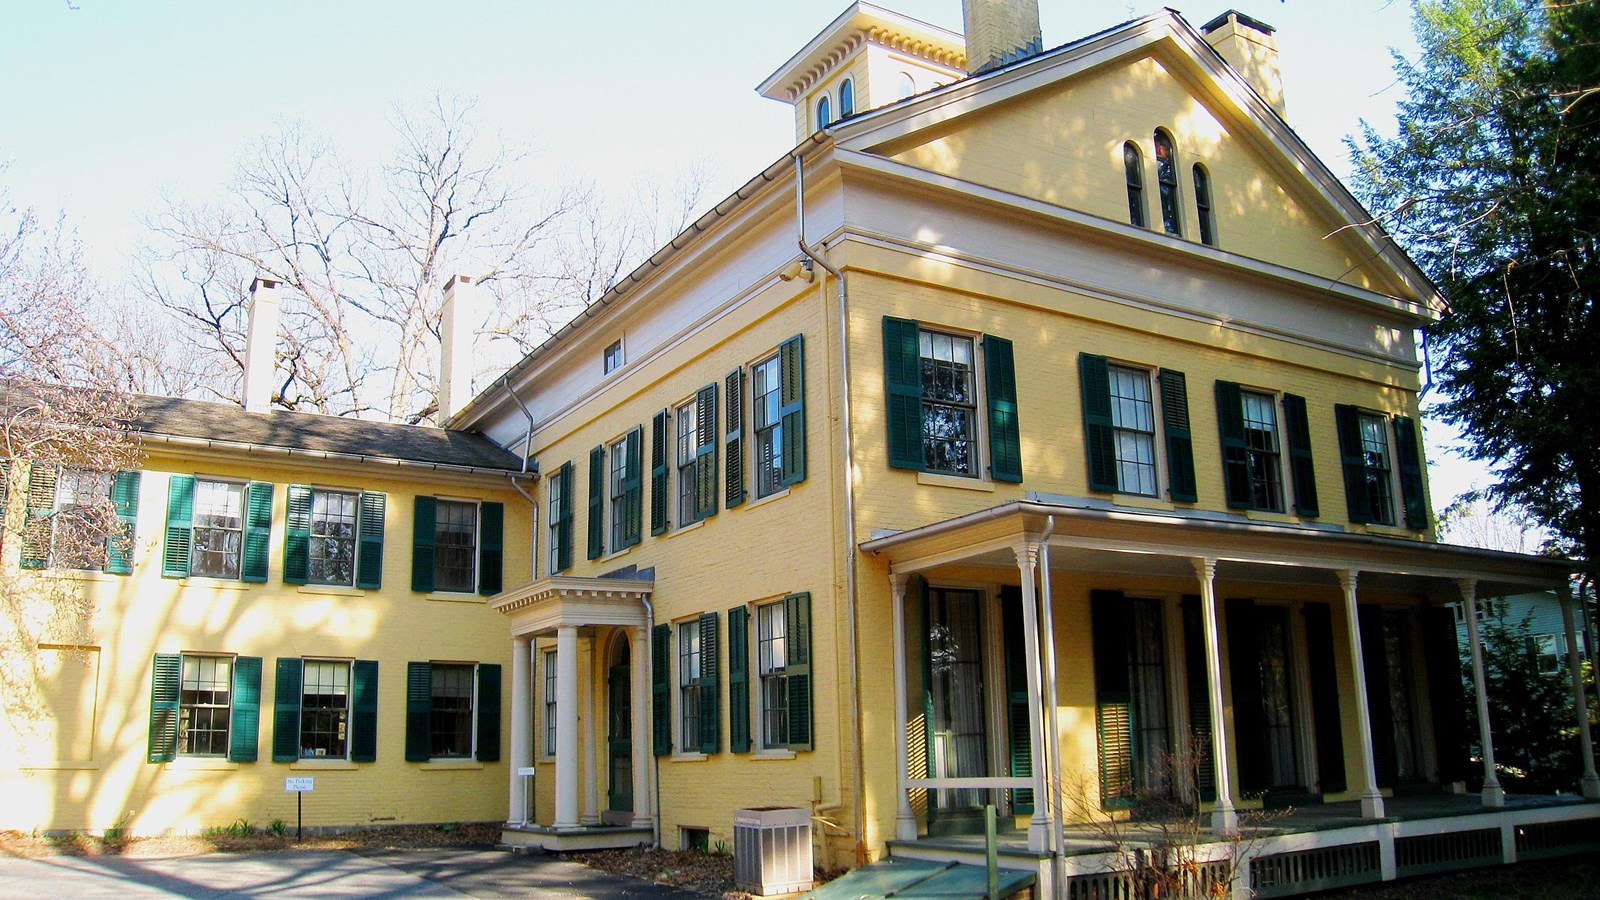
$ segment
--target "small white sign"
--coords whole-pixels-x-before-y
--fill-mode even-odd
[[[285,791],[298,793],[311,792],[314,790],[314,777],[285,777]]]
[[[516,775],[524,777],[536,776],[536,767],[518,767],[516,770]]]

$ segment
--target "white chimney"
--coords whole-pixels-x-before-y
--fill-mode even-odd
[[[471,381],[473,370],[472,352],[476,306],[476,286],[471,276],[455,275],[445,285],[440,334],[442,348],[437,402],[438,408],[437,421],[442,424],[471,401],[472,395]]]
[[[1042,51],[1042,37],[1037,0],[963,0],[963,13],[968,73],[973,76]]]
[[[252,282],[248,310],[243,387],[243,406],[246,412],[264,413],[270,410],[275,374],[276,343],[282,302],[278,289],[278,282],[257,276]]]
[[[1229,10],[1206,24],[1201,30],[1203,37],[1234,70],[1262,96],[1282,118],[1286,113],[1278,50],[1273,27],[1234,10]]]

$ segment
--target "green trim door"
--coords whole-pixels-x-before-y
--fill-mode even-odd
[[[612,664],[608,670],[608,767],[609,777],[607,810],[630,814],[634,811],[633,790],[631,666],[629,646],[626,640],[620,638],[612,654]]]

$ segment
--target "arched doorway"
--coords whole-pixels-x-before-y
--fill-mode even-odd
[[[624,824],[630,821],[634,810],[633,791],[631,676],[631,650],[627,634],[620,630],[613,637],[607,655],[608,687],[607,712],[608,731],[607,742],[608,799],[605,821]]]

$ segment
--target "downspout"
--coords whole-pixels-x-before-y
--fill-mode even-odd
[[[530,537],[530,580],[536,577],[537,561],[538,503],[521,485],[513,474],[509,479],[512,485],[530,505],[532,530]],[[529,409],[516,393],[509,381],[509,376],[503,376],[502,385],[525,415],[528,424],[524,441],[524,451],[520,454],[522,462],[522,473],[527,473],[529,456],[531,452],[531,439],[535,420]]]
[[[804,208],[804,160],[797,152],[794,156],[796,189],[797,242],[801,252],[835,279],[837,287],[840,365],[843,464],[845,473],[843,493],[846,563],[845,580],[845,596],[849,626],[848,633],[849,695],[855,754],[853,766],[855,821],[858,863],[865,863],[865,815],[863,741],[859,703],[859,668],[857,646],[856,546],[853,501],[853,462],[851,429],[848,336],[848,297],[844,273],[821,256],[806,242]]]
[[[1045,636],[1044,644],[1045,698],[1048,711],[1046,737],[1046,780],[1049,787],[1049,801],[1055,810],[1049,844],[1053,866],[1053,880],[1056,892],[1060,892],[1065,879],[1064,836],[1064,813],[1058,801],[1063,787],[1061,783],[1056,662],[1053,622],[1053,603],[1050,572],[1050,540],[1055,529],[1055,516],[1047,516],[1046,527],[1039,540],[1039,550],[1041,587],[1038,595],[1043,608],[1040,623]]]

